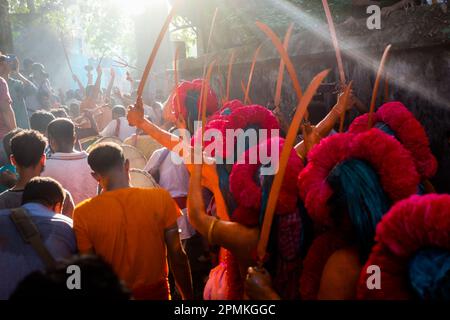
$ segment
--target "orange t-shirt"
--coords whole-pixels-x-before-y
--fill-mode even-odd
[[[132,291],[140,291],[144,288],[151,288],[162,283],[166,285],[168,272],[164,234],[165,229],[176,224],[179,212],[169,193],[163,189],[149,189],[127,188],[104,193],[81,203],[76,207],[73,216],[73,224],[80,253],[86,253],[92,250],[112,265],[119,278],[125,282]]]

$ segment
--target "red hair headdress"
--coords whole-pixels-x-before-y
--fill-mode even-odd
[[[381,106],[374,115],[373,123],[383,122],[394,132],[396,137],[408,151],[412,153],[417,170],[422,177],[426,178],[430,178],[435,175],[437,168],[437,162],[429,147],[429,141],[426,133],[423,127],[410,111],[400,102],[390,102]],[[368,130],[368,124],[369,114],[364,114],[354,120],[349,129],[349,133],[360,133]]]
[[[201,101],[200,96],[204,80],[200,79],[196,79],[191,82],[189,81],[184,81],[179,84],[172,97],[172,107],[177,118],[181,114],[187,120],[188,110],[186,103],[186,100],[190,91],[194,91],[198,93],[199,99],[198,97],[197,106],[200,113],[201,107]],[[218,100],[216,95],[214,91],[210,87],[207,94],[206,112],[208,116],[217,111],[218,107]]]
[[[331,186],[327,182],[328,175],[336,165],[350,159],[357,159],[365,161],[373,167],[379,176],[382,187],[391,201],[395,202],[416,193],[419,182],[419,177],[410,154],[402,146],[398,141],[376,128],[357,135],[348,133],[338,134],[327,138],[309,152],[309,163],[300,174],[298,181],[300,193],[309,214],[318,225],[333,225],[328,202],[333,193]]]
[[[229,156],[233,156],[227,154],[226,146],[227,130],[247,129],[252,126],[259,129],[269,130],[267,138],[271,138],[271,130],[280,129],[280,127],[277,119],[271,111],[264,107],[259,105],[255,105],[243,106],[238,100],[234,100],[224,105],[219,115],[214,115],[205,127],[205,132],[209,129],[214,129],[218,130],[223,138],[222,145],[214,149],[222,159],[226,159]],[[192,145],[200,138],[201,130],[197,130],[192,140]],[[204,148],[216,142],[214,137],[209,141],[204,141],[203,144]],[[212,156],[216,156],[215,152],[213,152]]]
[[[450,195],[441,195],[431,194],[424,196],[413,196],[406,200],[396,203],[377,226],[376,235],[376,244],[361,274],[357,294],[358,299],[381,299],[396,300],[413,298],[408,283],[408,263],[415,253],[424,248],[439,248],[450,251]],[[369,265],[377,265],[381,271],[381,289],[369,290],[366,283],[368,275],[366,271]]]
[[[360,134],[352,134],[348,133],[338,134],[327,138],[310,151],[308,164],[299,175],[299,185],[300,193],[309,214],[317,226],[334,226],[328,202],[334,191],[327,181],[328,175],[337,165],[347,160],[354,159],[363,160],[372,166],[378,175],[383,189],[389,198],[394,202],[416,193],[419,182],[419,178],[410,154],[398,141],[378,129],[375,128]],[[328,259],[334,252],[348,245],[345,232],[334,232],[328,231],[315,239],[304,261],[304,267],[300,282],[300,288],[302,299],[316,299],[319,288],[322,271]]]

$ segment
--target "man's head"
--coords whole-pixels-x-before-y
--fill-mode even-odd
[[[49,123],[55,120],[55,116],[51,113],[46,111],[41,110],[41,111],[34,112],[30,118],[30,125],[31,129],[36,130],[40,132],[45,135],[48,127]]]
[[[55,108],[50,110],[50,114],[51,112],[55,117],[56,118],[69,118],[69,117],[65,108],[63,107],[59,108]]]
[[[122,149],[119,145],[112,143],[101,143],[91,151],[88,157],[88,163],[92,170],[92,176],[98,181],[102,188],[107,190],[111,188],[113,184],[129,184],[129,161],[125,159]]]
[[[51,98],[50,93],[46,92],[47,91],[40,90],[37,95],[37,98],[39,103],[41,107],[45,109],[49,109],[51,106]]]
[[[23,61],[23,69],[24,69],[26,73],[30,74],[32,71],[32,66],[34,63],[34,61],[32,59],[26,58]]]
[[[45,72],[45,66],[39,63],[34,63],[31,68],[32,72],[33,78],[39,81],[47,79],[49,77],[48,73]]]
[[[101,258],[97,256],[89,255],[84,256],[74,256],[60,264],[56,267],[45,271],[36,271],[30,274],[21,281],[11,296],[10,300],[27,300],[35,298],[52,300],[56,299],[61,300],[73,301],[73,299],[96,299],[119,300],[126,300],[130,299],[131,293],[121,281],[115,273],[112,267]],[[81,290],[72,290],[68,288],[67,283],[71,275],[66,272],[70,266],[78,266],[80,270],[81,276],[80,280]]]
[[[10,56],[6,55],[3,55],[1,52],[0,55],[0,75],[4,76],[8,75],[11,70],[11,64],[12,60]]]
[[[16,128],[8,132],[3,138],[3,145],[5,153],[8,159],[10,158],[12,152],[11,151],[11,139],[17,134],[23,131],[24,130],[20,128]]]
[[[22,205],[29,203],[38,203],[45,206],[51,210],[56,213],[61,213],[64,200],[65,196],[65,192],[60,183],[55,180],[51,178],[45,177],[35,177],[30,180],[25,187],[22,198]]]
[[[72,121],[68,119],[63,118],[59,118],[54,120],[48,125],[47,132],[48,137],[50,146],[53,152],[62,152],[69,153],[73,151],[74,146],[76,138],[75,127]]]
[[[73,119],[74,119],[80,116],[80,104],[76,103],[71,103],[69,106],[69,116]]]
[[[31,130],[25,130],[13,136],[10,143],[11,149],[11,155],[10,157],[11,163],[17,167],[19,171],[23,169],[34,169],[40,173],[44,169],[46,159],[44,154],[47,143],[46,138],[42,134],[37,131]]]
[[[127,114],[125,107],[120,105],[117,105],[113,107],[112,112],[112,117],[113,119],[117,119],[121,117],[126,117],[126,112]]]
[[[74,90],[71,89],[67,91],[65,95],[65,99],[68,100],[74,99],[75,98],[75,94]]]

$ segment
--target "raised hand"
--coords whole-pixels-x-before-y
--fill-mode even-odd
[[[96,69],[97,74],[98,76],[102,75],[103,71],[101,66],[99,64]]]
[[[245,283],[245,290],[248,297],[253,300],[262,300],[279,299],[279,298],[272,288],[272,283],[270,275],[267,270],[263,268],[254,267],[250,267],[249,266]]]
[[[134,106],[130,105],[128,108],[128,111],[127,118],[130,126],[138,127],[139,128],[141,124],[143,124],[145,120],[144,113],[144,108],[142,98],[138,98],[135,105]]]

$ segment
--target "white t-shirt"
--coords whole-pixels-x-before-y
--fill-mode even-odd
[[[189,183],[189,173],[186,168],[180,157],[176,153],[170,152],[161,164],[159,171],[160,177],[159,185],[166,190],[171,194],[172,198],[182,197],[186,197],[188,195]],[[146,172],[153,170],[157,164],[159,159],[162,155],[165,149],[166,148],[162,148],[155,151],[150,158],[147,163],[144,169]],[[172,157],[178,161],[172,161]]]
[[[130,126],[126,117],[121,117],[116,120],[112,120],[99,134],[103,137],[115,137],[117,122],[118,120],[120,123],[118,137],[121,141],[123,141],[127,138],[136,133],[136,128]]]
[[[185,197],[188,195],[189,183],[189,173],[181,159],[177,154],[170,152],[165,158],[161,164],[159,170],[159,185],[170,193],[172,198]],[[187,209],[182,210],[183,215],[178,218],[177,222],[180,234],[180,239],[183,240],[191,238],[195,233],[195,229],[190,225],[187,213]],[[150,158],[144,170],[147,172],[153,170],[158,163],[166,148],[162,148],[155,151]],[[176,162],[172,160],[176,158]]]
[[[83,152],[61,153],[52,153],[47,159],[44,171],[41,176],[54,178],[57,181],[72,194],[75,205],[85,200],[93,197],[97,195],[97,182],[91,175],[92,170],[90,168],[87,161],[88,155],[84,150]]]

